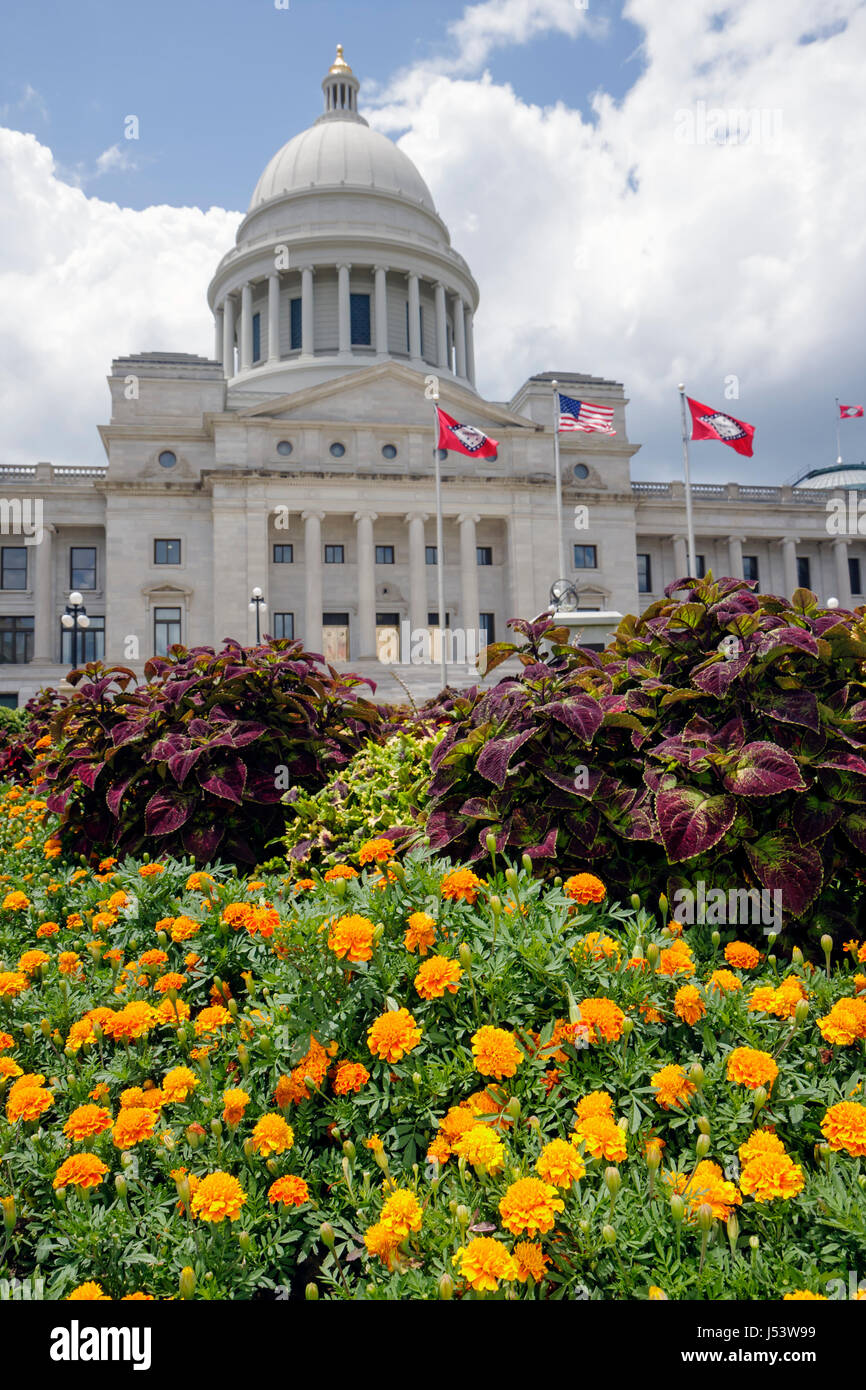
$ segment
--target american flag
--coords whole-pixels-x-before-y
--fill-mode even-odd
[[[598,432],[614,436],[617,432],[612,428],[613,408],[576,400],[558,392],[559,400],[559,432],[571,431]]]

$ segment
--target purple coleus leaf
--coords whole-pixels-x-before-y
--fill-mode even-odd
[[[846,836],[861,854],[866,853],[866,811],[854,811],[845,815],[841,823],[841,827]]]
[[[443,810],[438,810],[431,813],[426,824],[426,832],[429,838],[431,849],[441,849],[461,835],[466,828],[466,822],[462,819]]]
[[[803,628],[791,626],[777,628],[760,640],[759,653],[762,657],[779,648],[787,648],[799,650],[813,656],[818,656],[818,647],[816,639]]]
[[[796,837],[785,832],[763,834],[757,841],[745,844],[745,851],[750,864],[761,884],[772,892],[780,892],[783,911],[799,918],[817,897],[823,884],[823,864],[819,851],[811,845],[802,845]]]
[[[723,696],[734,682],[738,680],[751,663],[753,653],[745,653],[729,658],[721,656],[710,664],[706,664],[692,670],[691,676],[692,682],[707,694],[717,697]]]
[[[795,798],[792,811],[792,824],[798,838],[802,844],[810,843],[823,838],[841,819],[844,813],[844,806],[829,799],[818,790],[812,789]]]
[[[536,728],[530,728],[509,737],[489,740],[484,746],[477,759],[476,772],[501,789],[504,786],[511,758],[536,732]]]
[[[222,840],[224,833],[224,826],[211,824],[207,826],[197,825],[185,828],[182,838],[183,845],[188,854],[198,862],[204,862],[212,860]]]
[[[806,785],[796,762],[790,754],[776,744],[766,741],[756,741],[743,745],[721,776],[725,789],[739,796],[769,796],[792,790],[803,791]]]
[[[188,820],[191,810],[190,800],[176,791],[161,789],[152,796],[145,807],[145,823],[146,833],[150,835],[163,835],[176,832]]]
[[[206,751],[203,745],[186,749],[172,754],[168,759],[167,765],[170,773],[181,787],[188,775],[200,757]]]
[[[732,796],[722,795],[709,796],[696,788],[676,787],[656,794],[656,819],[669,862],[679,862],[705,852],[721,840],[733,822],[736,814],[737,802]]]
[[[246,767],[240,758],[230,759],[213,769],[206,775],[198,774],[198,782],[202,789],[220,798],[240,805],[246,785],[247,777]]]
[[[604,711],[598,701],[587,695],[574,695],[546,704],[540,708],[539,713],[545,713],[564,725],[584,742],[589,744],[603,722]]]
[[[761,712],[780,722],[803,726],[817,732],[819,728],[818,706],[816,696],[811,690],[802,689],[776,692],[762,696],[760,706]]]

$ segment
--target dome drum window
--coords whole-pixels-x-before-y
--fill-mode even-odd
[[[276,449],[277,454],[283,457],[288,457],[293,451],[293,446],[291,442],[287,440],[282,440],[277,443]]]
[[[334,458],[341,458],[345,455],[346,451],[345,445],[340,442],[335,442],[331,444],[329,452]]]
[[[397,449],[395,445],[388,443],[383,446],[381,451],[384,458],[390,460],[394,459],[397,455]]]
[[[158,456],[158,462],[161,467],[165,469],[170,469],[176,466],[177,462],[177,456],[172,450],[162,450]]]
[[[579,463],[574,466],[573,472],[576,479],[581,480],[586,480],[589,476],[589,469],[584,463]]]

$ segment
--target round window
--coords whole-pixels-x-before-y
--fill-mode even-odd
[[[573,470],[575,478],[583,480],[589,476],[589,469],[585,464],[579,463],[575,465]]]
[[[385,459],[394,459],[397,455],[397,448],[392,444],[387,444],[382,447],[382,454]]]
[[[281,440],[276,447],[276,452],[282,456],[289,456],[293,450],[293,446],[291,442],[287,440]]]
[[[340,458],[344,456],[346,451],[345,447],[342,443],[336,442],[330,446],[330,452],[333,457]]]
[[[166,450],[161,452],[158,457],[158,461],[161,466],[166,469],[173,468],[177,462],[177,458],[174,452]]]

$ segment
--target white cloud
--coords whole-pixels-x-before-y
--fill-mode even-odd
[[[493,50],[501,46],[525,43],[539,35],[554,30],[571,37],[595,22],[588,5],[582,5],[573,0],[484,0],[466,7],[462,16],[447,27],[458,50],[447,64],[456,73],[469,73],[479,70],[488,59]]]
[[[138,166],[128,150],[115,143],[100,154],[97,159],[95,169],[95,177],[108,173],[134,171]]]

